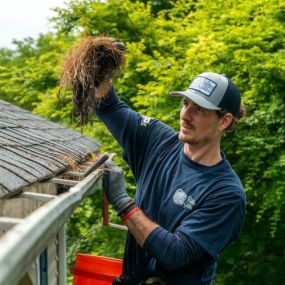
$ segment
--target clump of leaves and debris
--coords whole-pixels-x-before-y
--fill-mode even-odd
[[[107,93],[110,87],[110,82],[113,77],[119,75],[125,60],[125,46],[121,43],[110,37],[86,37],[80,42],[67,54],[62,67],[61,87],[66,87],[71,89],[75,116],[79,118],[79,125],[85,125],[93,121],[91,115],[99,101],[100,103],[100,96]]]

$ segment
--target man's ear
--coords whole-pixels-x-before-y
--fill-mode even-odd
[[[233,115],[232,114],[228,112],[228,113],[225,114],[220,120],[219,130],[222,132],[226,130],[227,128],[231,123],[233,119]]]

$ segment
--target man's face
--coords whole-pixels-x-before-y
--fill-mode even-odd
[[[221,133],[219,129],[220,124],[220,120],[215,111],[203,108],[196,104],[185,96],[182,101],[183,105],[180,114],[180,125],[179,140],[180,140],[191,145],[205,145],[213,142],[220,139]]]

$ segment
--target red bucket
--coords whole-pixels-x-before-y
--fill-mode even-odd
[[[122,272],[122,260],[118,259],[100,256],[96,256],[87,254],[76,253],[76,260],[74,265],[71,270],[73,274],[74,279],[73,280],[73,285],[111,285],[115,277],[119,276]]]

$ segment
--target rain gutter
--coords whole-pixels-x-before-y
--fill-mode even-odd
[[[67,192],[53,197],[48,202],[20,221],[4,235],[0,239],[0,285],[6,285],[17,284],[29,267],[43,251],[47,246],[52,238],[59,232],[62,236],[61,241],[64,236],[64,224],[80,202],[87,196],[91,194],[102,185],[102,170],[97,169],[73,187]],[[64,268],[59,270],[64,273]],[[63,283],[62,279],[60,283]]]

